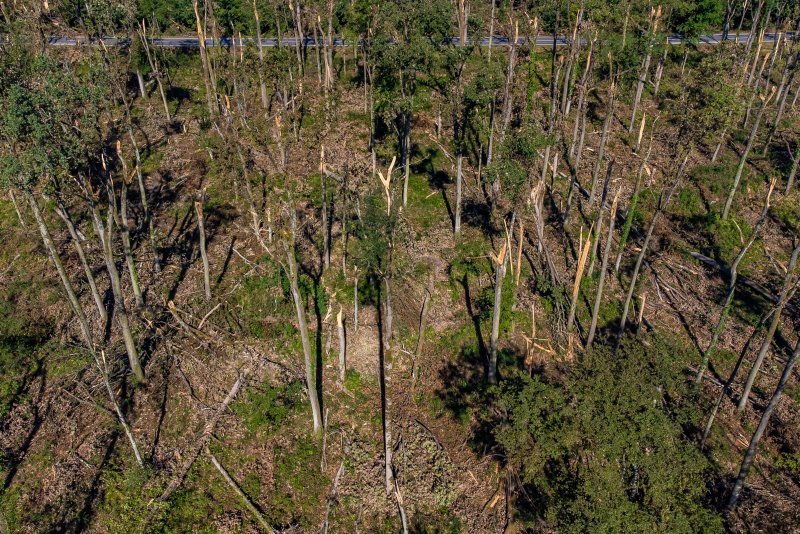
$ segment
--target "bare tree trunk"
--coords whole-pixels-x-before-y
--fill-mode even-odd
[[[189,450],[184,451],[185,460],[172,477],[157,502],[165,502],[182,484],[197,457],[210,440],[221,417],[238,395],[245,384],[246,379],[252,371],[252,366],[248,365],[239,372],[236,380],[219,406],[213,413],[204,426],[202,432],[190,442]]]
[[[337,330],[339,341],[339,374],[340,382],[344,384],[346,376],[346,338],[345,325],[343,315],[343,311],[340,305],[340,309],[337,315]]]
[[[323,239],[323,257],[324,267],[326,270],[330,268],[330,259],[331,255],[330,246],[330,232],[329,211],[328,203],[327,180],[325,169],[324,145],[321,149],[320,160],[320,167],[321,199],[322,204],[321,215],[321,219]]]
[[[778,106],[775,117],[773,121],[764,144],[763,155],[766,155],[770,144],[783,116],[788,95],[788,89],[792,84],[800,63],[800,51],[798,51],[793,60],[790,58],[787,62],[787,70],[793,62],[791,69],[791,73],[788,78],[788,82],[784,84],[783,78],[778,90]],[[787,74],[784,71],[784,79]]]
[[[82,265],[91,291],[92,296],[98,309],[102,321],[106,323],[107,317],[107,312],[100,294],[92,271],[87,260],[80,236],[69,213],[63,205],[59,202],[59,207],[56,208],[56,212],[62,219],[65,223],[72,239],[73,243]]]
[[[598,284],[589,331],[587,338],[586,345],[587,350],[591,347],[595,334],[604,287],[604,283],[608,264],[608,260],[613,242],[613,234],[615,223],[619,192],[618,190],[611,204],[609,220],[609,228],[603,254]]]
[[[358,275],[356,270],[354,282],[354,333],[357,333],[358,329],[358,323],[359,325],[358,318],[359,307],[358,288]]]
[[[455,205],[454,228],[454,234],[459,235],[461,228],[462,185],[462,164],[463,156],[459,147],[456,159],[456,196]]]
[[[635,290],[638,279],[638,275],[643,261],[647,253],[650,241],[656,224],[660,216],[667,207],[673,194],[683,177],[688,160],[689,154],[687,153],[674,182],[666,194],[662,193],[658,206],[654,214],[647,232],[631,276],[631,281],[624,305],[619,327],[619,332],[620,340],[625,328],[629,309],[632,297]]]
[[[241,488],[233,479],[228,472],[220,463],[216,457],[211,452],[206,443],[205,451],[214,466],[222,476],[226,482],[234,491],[261,526],[267,534],[275,534],[276,532],[266,520],[263,515]]]
[[[735,194],[738,188],[749,153],[753,146],[756,138],[759,125],[766,109],[767,105],[775,91],[774,87],[769,95],[765,95],[762,104],[752,128],[746,145],[741,157],[734,180],[722,213],[722,219],[726,220],[729,214]]]
[[[499,335],[499,330],[502,307],[502,288],[505,271],[506,245],[505,242],[495,263],[495,272],[494,295],[492,321],[492,326],[490,338],[490,356],[488,366],[487,381],[492,384],[497,382],[497,346]]]
[[[738,501],[739,495],[742,489],[751,464],[754,458],[757,446],[765,431],[771,416],[781,397],[788,381],[791,375],[792,370],[800,354],[800,342],[798,342],[795,349],[786,364],[777,386],[761,418],[758,426],[751,439],[750,443],[746,452],[735,483],[727,504],[729,509],[734,507]]]
[[[297,265],[294,255],[293,240],[292,246],[284,245],[286,248],[288,272],[292,296],[295,307],[304,355],[305,377],[309,400],[312,409],[313,429],[315,435],[321,431],[322,425],[320,402],[315,386],[310,343],[304,307],[298,285]],[[294,235],[296,231],[296,215],[292,207],[292,229]]]
[[[632,107],[632,114],[628,129],[628,133],[632,133],[636,122],[636,115],[638,108],[640,102],[650,66],[655,35],[657,32],[658,25],[661,14],[661,5],[656,9],[651,8],[650,23],[650,27],[648,30],[648,40],[649,40],[647,52],[642,65],[638,79],[636,91]]]
[[[796,176],[798,171],[798,166],[800,166],[800,144],[799,142],[796,148],[794,156],[792,158],[793,162],[787,179],[787,182],[785,191],[785,195],[788,195],[791,191]]]
[[[13,188],[9,188],[8,193],[9,193],[9,197],[12,203],[16,213],[19,223],[22,228],[26,228],[26,224],[23,217],[16,199]]]
[[[146,99],[147,96],[145,86],[144,79],[141,72],[137,67],[136,73],[139,91],[142,99]]]
[[[130,443],[137,463],[139,467],[143,467],[143,462],[134,437],[130,428],[123,414],[110,383],[108,368],[105,356],[105,352],[101,349],[101,358],[98,358],[94,350],[92,353],[109,397],[111,401],[120,424]]]
[[[700,383],[702,379],[709,360],[709,356],[716,347],[719,337],[724,329],[731,307],[735,293],[736,285],[738,274],[738,266],[752,246],[759,235],[760,230],[765,222],[769,211],[770,203],[770,199],[775,183],[774,179],[770,186],[765,203],[764,207],[759,218],[753,228],[751,236],[743,246],[731,265],[728,293],[722,307],[721,313],[713,332],[712,338],[707,349],[703,352],[703,358],[699,369],[696,376],[696,383]]]
[[[737,408],[737,412],[742,412],[746,406],[753,385],[761,365],[771,345],[772,340],[779,325],[782,313],[792,293],[793,278],[794,272],[800,253],[800,245],[796,245],[794,249],[787,269],[776,310],[772,318],[771,322],[756,359],[749,373],[741,396]]]
[[[639,198],[643,175],[651,153],[652,147],[653,133],[655,129],[655,123],[651,134],[648,149],[640,165],[630,202],[628,208],[620,239],[619,250],[616,260],[614,269],[615,275],[619,270],[620,264],[629,235]]]
[[[123,245],[126,263],[137,307],[144,308],[144,301],[141,289],[131,243],[130,238],[130,229],[127,214],[127,192],[128,188],[127,177],[127,166],[123,165],[124,173],[123,180],[120,191],[120,211],[117,212],[115,204],[116,200],[113,195],[113,186],[109,190],[109,201],[111,204],[111,210],[117,225],[120,229],[120,234]]]
[[[206,300],[211,300],[210,273],[210,269],[208,256],[206,246],[206,237],[203,206],[204,192],[201,192],[198,199],[194,201],[194,206],[197,218],[197,222],[199,239],[199,247],[203,265],[204,287]]]
[[[145,377],[140,364],[137,350],[131,329],[126,305],[124,299],[119,272],[114,259],[112,242],[114,221],[112,210],[108,212],[106,224],[104,225],[95,204],[91,201],[90,206],[96,231],[101,241],[105,261],[111,284],[112,293],[115,301],[114,312],[121,330],[131,370],[137,381],[141,383],[145,382]]]
[[[579,41],[578,36],[578,32],[583,15],[583,3],[582,1],[576,17],[576,19],[570,43],[570,48],[569,55],[562,87],[560,110],[563,118],[569,113],[569,103],[570,84],[572,76],[572,69],[577,57]]]
[[[408,191],[408,186],[410,175],[411,130],[412,120],[412,111],[406,111],[404,121],[403,154],[404,176],[402,198],[402,205],[405,209],[407,205]]]
[[[259,13],[257,9],[256,0],[253,0],[253,10],[255,22],[258,54],[259,60],[259,65],[258,74],[259,78],[260,94],[263,108],[267,109],[269,105],[266,86],[262,72],[264,59],[263,54],[263,46],[261,34],[260,19]]]
[[[141,169],[141,158],[137,143],[136,143],[132,128],[129,122],[128,127],[129,136],[133,145],[136,163],[136,171],[141,202],[145,219],[144,223],[148,228],[149,238],[154,257],[154,266],[156,271],[160,272],[162,268],[160,255],[157,244],[153,215],[150,209],[143,175]]]
[[[511,93],[514,75],[514,66],[516,54],[518,35],[518,23],[515,21],[513,41],[510,48],[506,76],[506,80],[503,99],[503,112],[502,123],[500,133],[500,140],[504,140],[506,131],[510,123],[513,105],[512,92]]]
[[[202,65],[203,69],[203,76],[206,92],[206,97],[209,113],[212,118],[216,115],[216,93],[214,89],[212,81],[211,68],[206,48],[205,39],[205,34],[199,12],[198,4],[198,0],[192,0],[192,4],[195,16],[196,24],[196,30],[198,38]]]
[[[68,300],[79,323],[80,328],[87,346],[91,352],[95,350],[90,327],[82,308],[78,300],[70,280],[65,269],[57,249],[53,241],[36,200],[31,192],[27,190],[22,190],[30,205],[44,244],[55,266],[60,278]]]
[[[412,385],[416,384],[419,368],[419,358],[421,351],[424,337],[425,321],[428,309],[428,305],[431,294],[430,288],[426,288],[420,315],[418,327],[418,335],[415,347],[412,365]]]
[[[614,116],[616,85],[614,81],[612,80],[608,95],[607,115],[605,119],[600,142],[598,149],[598,154],[593,173],[592,181],[588,203],[591,205],[593,203],[596,193],[597,181],[605,153],[605,149],[609,134],[610,126]]]
[[[709,415],[700,444],[701,449],[705,449],[705,444],[713,426],[714,421],[723,400],[729,393],[745,357],[749,352],[750,346],[765,323],[771,316],[775,309],[773,309],[761,317],[758,324],[751,334],[740,352],[737,361],[719,395],[716,402]]]
[[[391,289],[388,276],[384,276],[384,283],[386,291],[385,310],[386,317],[385,320],[385,333],[384,338],[385,346],[387,350],[390,348],[390,342],[393,336],[393,311],[391,299]]]

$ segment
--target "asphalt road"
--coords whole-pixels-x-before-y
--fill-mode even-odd
[[[191,49],[199,47],[199,38],[189,36],[187,37],[159,37],[150,39],[151,44],[158,47]],[[241,39],[235,38],[209,39],[205,40],[206,47],[224,46],[223,47],[257,44],[257,38],[245,37]],[[49,45],[66,47],[77,46],[86,42],[86,38],[59,36],[50,36]],[[555,38],[555,46],[564,46],[569,44],[570,38],[562,36],[539,36],[536,42],[536,46],[551,47]],[[108,47],[127,46],[131,43],[129,38],[106,37],[91,40],[91,44],[98,45],[100,40]],[[722,33],[715,33],[701,36],[698,41],[703,44],[715,45],[720,43],[722,39]],[[494,36],[492,40],[493,45],[502,46],[510,45],[512,40],[506,37]],[[278,39],[274,38],[261,38],[261,44],[265,47],[279,47]],[[743,42],[747,40],[749,33],[743,32],[737,37],[735,33],[730,33],[727,40]],[[778,39],[778,33],[764,33],[764,43],[773,43]],[[352,46],[352,42],[339,38],[334,38],[334,47]],[[679,35],[670,35],[667,40],[669,44],[680,44],[685,40]],[[296,46],[297,38],[285,38],[280,41],[283,46]],[[302,45],[312,47],[317,45],[314,38],[305,38]],[[489,42],[489,37],[484,37],[479,39],[482,46],[487,46]],[[794,32],[785,32],[783,37],[790,38],[794,37]],[[527,42],[526,38],[520,37],[516,43],[523,44]],[[457,44],[459,38],[453,38],[452,43]]]

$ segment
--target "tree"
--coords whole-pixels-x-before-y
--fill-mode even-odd
[[[800,356],[800,342],[799,340],[794,350],[785,365],[784,369],[774,392],[763,414],[746,450],[741,466],[727,504],[728,508],[732,508],[736,505],[746,477],[755,455],[756,449],[765,431],[774,410],[780,400],[793,368]]]

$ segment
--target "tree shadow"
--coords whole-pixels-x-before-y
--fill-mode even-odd
[[[39,407],[39,403],[43,400],[46,383],[46,371],[42,360],[38,360],[36,368],[28,383],[32,382],[36,377],[40,379],[35,399],[32,399],[33,422],[21,445],[17,450],[10,453],[6,452],[4,455],[3,462],[7,470],[2,489],[5,491],[10,487],[24,459],[44,421],[44,416]],[[48,401],[44,412],[46,413],[49,409],[50,401]]]

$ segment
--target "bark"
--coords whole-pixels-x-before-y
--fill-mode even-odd
[[[655,35],[657,31],[659,20],[661,13],[660,5],[656,10],[651,10],[651,16],[650,27],[648,30],[649,41],[647,51],[640,70],[634,100],[632,106],[632,111],[631,118],[628,129],[628,133],[632,133],[636,122],[636,115],[646,81],[652,57],[652,51],[654,44]]]
[[[616,84],[612,81],[610,89],[608,94],[607,113],[604,123],[599,146],[597,159],[594,168],[590,193],[588,201],[591,206],[595,197],[597,183],[601,167],[604,159],[605,149],[609,135],[610,128],[614,115]]]
[[[741,350],[737,361],[721,391],[713,408],[708,418],[700,444],[701,450],[705,448],[705,444],[713,426],[714,421],[723,400],[729,393],[745,357],[749,352],[750,346],[766,322],[775,310],[773,309],[760,319],[758,324],[749,337],[747,341]]]
[[[784,113],[787,99],[789,93],[788,89],[792,84],[798,70],[798,66],[800,63],[800,51],[798,51],[794,58],[787,61],[787,70],[793,62],[793,66],[791,69],[791,73],[788,78],[788,82],[784,83],[784,78],[787,76],[785,71],[777,92],[778,104],[776,115],[772,123],[764,144],[763,155],[766,155],[770,144],[776,132]],[[787,89],[783,90],[785,86]]]
[[[357,333],[358,329],[358,316],[359,309],[358,286],[358,276],[356,271],[354,282],[354,332]]]
[[[201,452],[210,440],[221,417],[236,398],[244,386],[247,378],[252,370],[252,366],[247,365],[239,372],[236,380],[221,403],[204,425],[202,432],[194,439],[190,443],[188,451],[184,451],[185,460],[175,473],[157,501],[164,502],[181,486],[193,464]],[[151,511],[153,511],[154,501],[151,505]]]
[[[264,59],[263,54],[263,45],[261,35],[260,15],[257,9],[256,0],[253,0],[253,10],[255,22],[259,65],[258,74],[259,78],[260,94],[263,108],[266,110],[269,105],[267,94],[266,84],[264,80],[263,71],[262,73]]]
[[[496,383],[497,379],[497,347],[501,314],[502,302],[502,288],[505,271],[505,267],[506,245],[504,244],[497,261],[495,261],[495,271],[494,294],[492,321],[492,326],[490,340],[490,357],[488,365],[487,381],[491,384]]]
[[[620,238],[619,251],[616,260],[614,269],[615,275],[619,270],[621,261],[629,235],[638,202],[641,189],[643,175],[649,159],[652,147],[652,139],[653,135],[651,131],[651,135],[648,150],[640,165],[635,183],[634,188],[626,215],[625,220]]]
[[[408,186],[410,175],[410,163],[411,141],[412,112],[407,110],[404,116],[404,124],[403,128],[404,132],[403,137],[403,156],[404,176],[402,198],[402,205],[405,209],[407,205],[408,191]]]
[[[194,201],[194,206],[197,218],[200,254],[202,259],[204,280],[204,288],[206,300],[211,300],[210,273],[210,269],[208,256],[206,246],[206,237],[203,204],[203,193],[200,194],[200,199]]]
[[[419,356],[420,356],[424,338],[425,324],[431,292],[429,288],[426,287],[419,319],[417,341],[415,347],[412,365],[412,384],[416,384],[419,370]]]
[[[779,325],[782,313],[791,295],[793,294],[792,289],[794,272],[800,253],[800,244],[794,248],[783,283],[778,303],[766,334],[756,359],[749,373],[741,396],[737,408],[738,413],[743,411],[748,401],[751,390],[756,378],[761,365],[771,345],[772,340]]]
[[[154,257],[154,266],[156,271],[160,272],[162,268],[160,255],[157,244],[153,215],[150,209],[143,175],[141,169],[141,156],[132,129],[129,122],[128,127],[129,136],[133,145],[136,164],[136,171],[140,197],[145,219],[144,223],[148,228],[149,238]]]
[[[759,422],[759,424],[752,437],[742,462],[741,467],[727,504],[728,509],[735,507],[744,484],[745,479],[754,458],[757,446],[765,431],[774,410],[780,400],[786,385],[791,375],[794,366],[800,354],[800,340],[794,351],[787,362],[785,366],[777,386]]]
[[[794,156],[792,158],[793,162],[788,176],[787,181],[785,192],[785,196],[790,193],[794,183],[794,181],[798,171],[798,166],[800,166],[800,143],[798,143],[795,152]]]
[[[194,12],[196,25],[196,31],[198,38],[203,74],[203,78],[205,86],[207,105],[209,113],[212,118],[216,115],[216,93],[212,84],[211,66],[209,60],[205,42],[205,33],[200,16],[198,5],[198,0],[192,0],[192,4]]]
[[[638,275],[645,256],[646,256],[651,238],[656,224],[661,215],[667,207],[676,189],[682,180],[688,160],[690,154],[687,154],[677,174],[676,178],[666,195],[662,192],[657,209],[653,216],[647,232],[631,276],[631,280],[624,305],[619,327],[620,340],[626,326],[627,317],[633,295],[638,279]]]
[[[581,243],[573,288],[567,322],[567,332],[571,334],[573,327],[578,299],[580,290],[580,286],[590,246],[590,240],[595,226],[591,226],[587,234],[586,241]],[[596,230],[599,234],[600,229]]]
[[[514,34],[509,53],[508,63],[506,71],[506,80],[503,99],[502,123],[500,133],[500,138],[501,142],[505,138],[505,134],[510,123],[513,108],[512,89],[514,74],[514,65],[517,51],[518,31],[518,24],[515,20],[514,30]]]
[[[595,334],[603,293],[608,261],[613,241],[613,234],[615,223],[617,206],[619,195],[619,190],[612,201],[609,219],[609,228],[607,233],[607,237],[603,253],[598,284],[589,331],[587,338],[586,345],[587,350],[591,347]]]
[[[145,86],[144,79],[141,72],[137,67],[136,73],[139,91],[142,99],[146,99],[147,96]]]
[[[103,380],[106,391],[112,403],[119,422],[131,445],[134,456],[139,467],[143,467],[143,462],[134,437],[132,432],[128,424],[120,407],[110,383],[109,375],[105,356],[105,352],[101,350],[101,359],[93,352],[94,359]]]
[[[60,278],[68,300],[79,323],[80,328],[85,341],[90,351],[94,352],[94,345],[90,327],[82,308],[79,302],[67,273],[36,200],[31,192],[27,190],[22,190],[30,205],[44,244],[55,266]]]
[[[330,259],[331,255],[330,248],[330,232],[329,211],[327,185],[327,176],[325,170],[324,151],[324,147],[321,148],[320,164],[321,200],[322,204],[321,215],[321,219],[323,239],[323,256],[324,266],[326,270],[330,268]]]
[[[9,188],[9,197],[15,210],[16,215],[19,223],[22,228],[26,228],[27,226],[25,222],[16,199],[13,188]]]
[[[97,287],[93,272],[87,260],[80,236],[69,213],[63,205],[59,202],[59,207],[55,210],[65,223],[72,239],[75,248],[83,267],[92,296],[98,309],[98,311],[103,322],[107,322],[107,312],[101,296]]]
[[[580,42],[578,32],[583,15],[583,0],[577,14],[570,44],[570,48],[568,60],[565,73],[561,95],[561,102],[560,109],[563,118],[569,114],[569,102],[570,84],[572,76],[572,70],[578,53],[578,49]]]
[[[390,347],[390,342],[393,336],[393,311],[391,299],[391,289],[388,275],[383,278],[386,292],[385,309],[385,323],[384,342],[387,351]]]
[[[128,184],[124,176],[120,192],[120,211],[116,212],[116,207],[113,203],[110,211],[114,214],[115,221],[120,230],[120,234],[127,267],[137,307],[144,308],[144,301],[141,289],[131,243],[130,236],[130,229],[127,214],[127,196]],[[115,203],[115,198],[110,195],[109,201]],[[127,175],[127,167],[124,167],[124,171]],[[110,194],[113,195],[113,189],[110,189]]]
[[[337,322],[337,330],[339,341],[339,378],[341,383],[344,384],[346,375],[346,334],[342,308],[341,306],[336,318]]]
[[[733,201],[735,195],[738,188],[749,153],[754,145],[757,134],[758,128],[768,104],[774,92],[774,87],[770,94],[764,96],[761,107],[758,113],[755,121],[752,127],[748,140],[740,159],[736,174],[722,213],[722,219],[726,220],[729,214]]]
[[[731,265],[729,273],[729,283],[728,292],[719,318],[713,331],[713,335],[708,347],[704,352],[702,361],[696,377],[696,382],[700,383],[702,379],[709,360],[709,356],[716,347],[719,337],[724,329],[728,317],[730,312],[735,292],[738,274],[738,266],[752,246],[759,235],[761,228],[766,221],[770,205],[770,198],[776,181],[773,181],[770,186],[765,203],[760,216],[753,228],[751,236],[743,246]]]
[[[455,204],[454,227],[454,232],[457,236],[460,233],[461,227],[462,187],[462,166],[463,156],[460,149],[456,158],[456,195]]]
[[[298,285],[298,275],[294,247],[286,245],[286,249],[288,272],[291,291],[296,312],[303,350],[305,373],[305,378],[308,395],[312,411],[313,425],[314,434],[321,432],[322,422],[320,403],[314,381],[314,370],[312,364],[312,352],[303,302]],[[292,224],[294,233],[296,224],[294,214],[292,214]]]
[[[100,239],[107,271],[110,279],[112,292],[114,299],[114,314],[121,329],[131,370],[138,382],[146,382],[140,363],[137,349],[131,330],[128,313],[123,294],[120,276],[115,263],[112,244],[113,232],[113,219],[112,210],[109,210],[105,226],[99,215],[99,211],[93,201],[89,201],[96,233]]]
[[[256,519],[266,533],[275,534],[276,532],[266,520],[263,515],[251,500],[244,492],[241,488],[233,479],[225,468],[220,463],[216,457],[211,452],[206,444],[205,451],[214,466],[222,476],[226,482],[242,501],[246,507]]]

